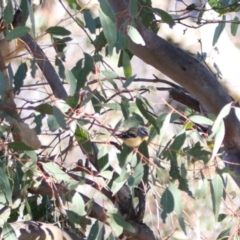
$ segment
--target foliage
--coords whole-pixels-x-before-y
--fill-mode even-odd
[[[190,224],[194,207],[187,206],[189,201],[193,206],[198,201],[211,201],[212,226],[217,221],[221,222],[225,229],[218,233],[218,239],[225,239],[232,225],[231,220],[236,217],[223,209],[227,201],[231,202],[236,197],[234,191],[229,193],[229,170],[222,163],[221,147],[225,134],[224,119],[232,109],[237,109],[230,103],[221,110],[218,116],[211,117],[203,116],[195,109],[187,107],[183,113],[170,106],[165,112],[156,111],[155,105],[148,96],[159,96],[158,87],[148,79],[143,79],[132,65],[133,54],[129,49],[131,41],[144,47],[146,44],[138,29],[137,24],[140,18],[145,27],[157,33],[162,24],[167,24],[171,28],[181,20],[162,9],[153,7],[151,1],[131,0],[128,9],[132,17],[128,17],[120,29],[113,10],[107,0],[100,0],[99,18],[93,18],[89,8],[79,5],[77,1],[69,0],[66,13],[77,26],[77,31],[82,30],[89,43],[89,48],[82,47],[75,65],[67,69],[66,49],[75,36],[62,21],[59,26],[50,26],[41,33],[51,38],[56,55],[54,64],[61,79],[61,85],[68,89],[68,98],[56,99],[45,87],[46,83],[37,81],[35,59],[22,58],[16,70],[12,70],[12,61],[7,70],[8,77],[4,81],[5,74],[0,75],[1,95],[1,122],[0,126],[1,142],[0,176],[1,222],[3,233],[12,239],[16,238],[9,223],[19,220],[27,220],[57,223],[60,228],[70,230],[79,236],[89,239],[115,239],[122,234],[136,234],[136,230],[131,221],[141,225],[143,221],[154,233],[157,240],[160,235],[174,234],[178,227],[186,236],[195,227]],[[22,37],[31,31],[34,36],[36,30],[33,10],[28,1],[22,1],[22,16],[30,15],[31,29],[23,23],[12,28],[11,24],[14,20],[16,13],[12,2],[8,1],[3,13],[4,33],[6,40],[11,41]],[[121,130],[146,124],[150,130],[148,141],[141,144],[138,149],[132,149],[120,144],[117,135]],[[217,43],[225,26],[225,13],[239,11],[239,1],[234,2],[209,0],[210,7],[223,17],[215,31],[213,45]],[[239,22],[236,16],[231,24],[231,34],[236,35]],[[200,18],[207,9],[203,8],[196,23],[200,27],[208,22]],[[80,160],[70,153],[75,147],[81,150]],[[148,205],[153,205],[152,223],[147,217],[151,212],[145,212]],[[166,226],[172,217],[175,227],[172,234]],[[117,59],[118,67],[112,69],[109,57]],[[195,5],[185,6],[187,11],[197,10]],[[17,106],[8,100],[11,92]],[[65,167],[71,158],[71,166]],[[29,84],[30,75],[34,83]],[[27,87],[29,94],[23,95]],[[34,100],[30,98],[31,93],[35,95]],[[135,84],[141,79],[141,85]],[[238,209],[231,209],[234,214]],[[126,193],[125,199],[120,198]]]

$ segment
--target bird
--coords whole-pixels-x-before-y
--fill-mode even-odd
[[[142,142],[148,139],[149,133],[148,128],[144,126],[137,126],[139,127],[134,127],[129,129],[126,131],[116,135],[118,138],[122,139],[123,143],[129,147],[134,148],[138,147]]]

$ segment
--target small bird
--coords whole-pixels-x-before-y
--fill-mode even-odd
[[[148,138],[149,134],[147,127],[143,126],[139,126],[137,127],[131,128],[128,130],[120,134],[117,134],[116,136],[121,139],[122,139],[124,143],[128,146],[132,148],[135,148],[139,146],[142,142]]]

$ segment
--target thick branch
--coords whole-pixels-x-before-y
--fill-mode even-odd
[[[44,75],[52,90],[55,97],[65,100],[67,98],[67,94],[65,89],[64,88],[62,83],[60,80],[58,75],[45,54],[39,46],[33,39],[29,34],[27,34],[20,38],[23,42],[25,44],[26,48],[29,52],[34,58]]]
[[[55,97],[65,100],[67,98],[67,94],[65,89],[64,88],[62,83],[60,80],[58,75],[45,54],[36,42],[31,36],[31,35],[27,33],[27,34],[22,37],[18,38],[22,41],[26,48],[29,52],[34,58],[46,79],[52,90]],[[12,24],[15,27],[25,24],[26,20],[27,20],[27,16],[22,16],[22,11],[18,9],[15,13],[14,18]]]

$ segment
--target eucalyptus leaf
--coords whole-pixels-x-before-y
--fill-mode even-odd
[[[134,43],[139,44],[143,46],[145,46],[146,45],[144,40],[137,29],[134,27],[130,25],[128,25],[127,28],[127,34]]]
[[[50,28],[46,29],[46,32],[54,35],[67,36],[71,34],[71,32],[65,28],[60,26],[55,26],[53,27],[48,27]]]
[[[213,207],[213,210],[216,222],[218,219],[219,213],[221,201],[222,201],[223,191],[223,183],[221,177],[218,175],[217,175],[211,180],[210,185],[211,195]]]
[[[108,44],[112,45],[116,43],[117,37],[117,29],[115,21],[115,16],[111,8],[106,0],[101,0],[100,3],[101,8],[99,12],[99,15],[101,23],[103,29],[104,35],[108,43]]]
[[[9,41],[13,40],[14,39],[20,38],[26,35],[30,30],[31,29],[25,26],[18,26],[16,27],[12,30],[8,32],[7,32],[6,36],[6,40]]]

